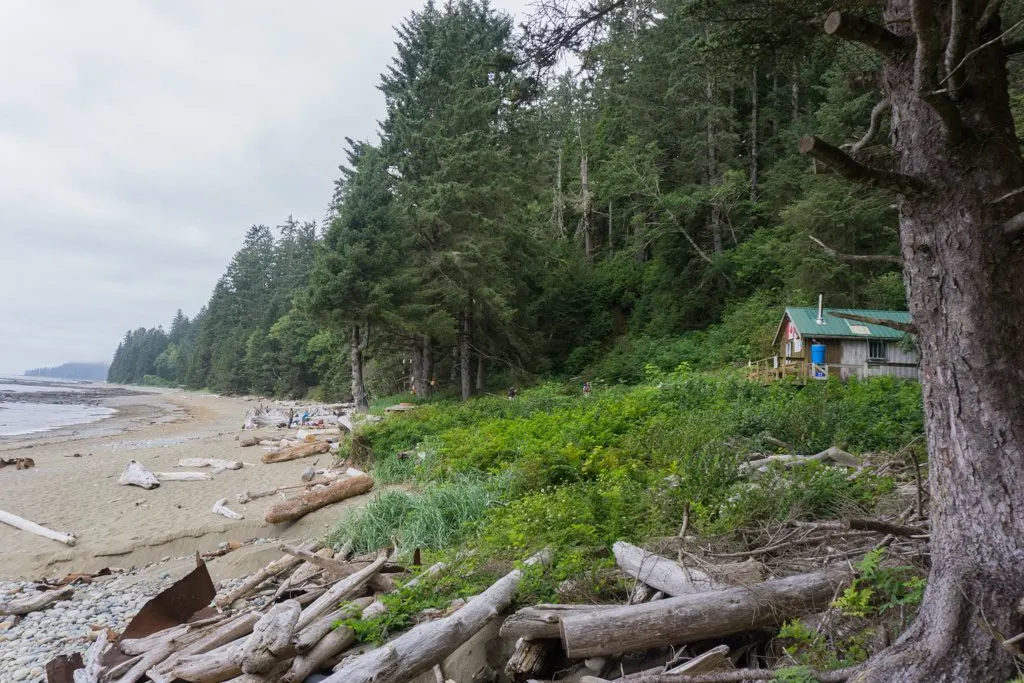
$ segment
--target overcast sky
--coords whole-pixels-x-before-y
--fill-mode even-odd
[[[423,3],[413,0],[96,0],[3,0],[0,4],[0,274],[0,374],[71,361],[107,361],[127,328],[166,326],[179,306],[190,316],[200,309],[250,224],[278,225],[291,213],[299,220],[322,218],[343,154],[344,137],[371,138],[383,113],[383,101],[375,85],[394,51],[394,26]],[[522,13],[531,0],[493,0],[493,7]]]

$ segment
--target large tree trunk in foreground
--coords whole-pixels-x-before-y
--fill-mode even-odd
[[[368,413],[369,406],[365,388],[363,369],[363,353],[367,346],[369,334],[369,325],[364,331],[361,325],[353,325],[350,332],[350,352],[351,386],[355,413]]]
[[[1005,55],[997,38],[1004,29],[997,20],[982,22],[983,9],[999,3],[944,0],[885,0],[885,30],[834,12],[825,29],[836,36],[869,44],[885,56],[884,89],[892,105],[893,137],[899,176],[849,163],[812,139],[801,148],[849,178],[898,190],[901,246],[910,310],[918,330],[931,486],[931,571],[924,601],[913,624],[893,646],[868,663],[854,681],[1005,681],[1012,671],[1012,656],[997,641],[1024,631],[1024,620],[1014,607],[1024,593],[1024,251],[1017,242],[1024,195],[1024,173],[1009,104]]]

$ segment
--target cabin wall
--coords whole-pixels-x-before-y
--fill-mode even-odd
[[[863,377],[882,376],[892,376],[910,379],[919,379],[917,352],[904,350],[897,342],[890,341],[887,345],[888,363],[868,364],[868,340],[855,339],[842,341],[842,356],[839,369],[841,378],[846,379],[851,376]]]

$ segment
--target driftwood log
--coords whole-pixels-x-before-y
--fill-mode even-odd
[[[242,672],[246,674],[263,674],[272,669],[279,659],[284,658],[289,652],[294,650],[293,638],[302,609],[296,600],[287,600],[273,606],[255,625],[252,633],[237,652],[236,660]]]
[[[128,464],[118,480],[118,484],[123,485],[134,485],[148,490],[158,487],[160,484],[158,480],[145,466],[133,459]]]
[[[98,683],[101,671],[102,671],[101,658],[107,647],[108,639],[107,630],[102,630],[98,637],[88,649],[83,659],[84,664],[83,668],[73,671],[73,678],[74,683]]]
[[[761,582],[760,565],[756,562],[746,562],[720,566],[712,573],[690,568],[684,568],[674,561],[625,542],[620,541],[613,544],[613,551],[620,569],[629,576],[670,596],[679,596],[725,589],[740,585],[744,585]]]
[[[507,574],[452,615],[436,621],[421,624],[377,649],[344,662],[322,683],[403,683],[426,671],[442,661],[487,624],[511,603],[522,576],[521,570],[516,569]],[[527,560],[528,564],[543,562],[547,556],[543,552]]]
[[[578,659],[710,639],[761,627],[777,625],[790,618],[821,610],[828,606],[839,590],[853,578],[847,567],[835,567],[817,572],[768,581],[756,586],[682,596],[645,604],[626,606],[590,613],[585,612],[563,616],[560,621],[562,643],[568,657]]]
[[[11,600],[5,603],[0,603],[0,615],[14,615],[18,616],[41,610],[54,602],[71,599],[75,591],[71,586],[67,586],[57,590],[41,592],[32,596]]]
[[[324,440],[311,443],[305,443],[298,446],[277,451],[268,452],[262,456],[261,461],[266,464],[282,462],[303,458],[328,452],[330,448],[330,444]]]
[[[218,626],[214,630],[188,645],[154,667],[147,671],[147,676],[155,683],[170,683],[178,677],[171,673],[181,660],[186,657],[204,654],[233,642],[251,633],[261,615],[253,612],[248,612],[237,616],[229,621]]]
[[[387,560],[387,552],[381,551],[373,563],[331,586],[324,594],[302,611],[297,628],[301,629],[306,627],[319,618],[336,608],[340,602],[351,596],[364,587],[370,579],[384,564]]]
[[[213,474],[200,472],[154,472],[153,475],[159,482],[172,481],[198,481],[213,480]]]
[[[178,461],[175,467],[186,468],[199,468],[210,467],[219,470],[237,470],[243,468],[243,463],[239,461],[235,461],[211,458],[185,458]]]
[[[302,562],[300,558],[286,556],[268,564],[262,569],[256,572],[249,577],[238,587],[215,600],[216,604],[222,608],[230,605],[234,602],[252,593],[267,580],[285,571],[292,569]],[[314,541],[310,541],[300,546],[308,550],[316,550],[321,545]]]
[[[215,501],[212,510],[213,513],[223,516],[229,519],[236,520],[243,519],[243,515],[234,511],[227,507],[228,501],[226,498]]]
[[[529,640],[558,639],[561,634],[561,620],[571,615],[580,614],[598,614],[618,609],[619,605],[583,605],[561,604],[542,604],[520,609],[505,620],[500,629],[500,636],[505,639],[522,638]]]
[[[372,476],[360,472],[356,475],[337,480],[327,485],[323,488],[309,491],[287,500],[278,502],[268,510],[265,516],[265,521],[272,524],[276,524],[296,520],[316,510],[348,498],[368,492],[374,486],[374,480]]]
[[[41,525],[8,512],[0,510],[0,522],[4,523],[15,528],[63,543],[69,546],[74,546],[76,542],[76,538],[73,534],[54,531]]]
[[[816,454],[809,456],[787,454],[773,455],[746,463],[744,467],[755,471],[774,462],[782,463],[784,467],[790,467],[816,461],[827,463],[833,463],[853,468],[862,467],[862,459],[834,446]]]

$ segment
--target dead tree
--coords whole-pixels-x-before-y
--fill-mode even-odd
[[[892,113],[893,167],[868,166],[816,137],[804,138],[799,149],[849,180],[886,189],[898,195],[903,270],[920,353],[932,491],[931,568],[927,591],[916,620],[893,646],[868,662],[854,679],[858,681],[1002,681],[1011,674],[1013,655],[1002,647],[998,635],[1024,631],[1022,617],[1007,603],[1024,594],[1024,307],[1024,252],[1018,240],[1024,228],[1024,168],[1009,104],[1006,59],[1018,47],[1006,43],[1000,0],[880,0],[882,23],[844,12],[832,12],[824,25],[827,34],[866,45],[883,58],[882,87]]]

